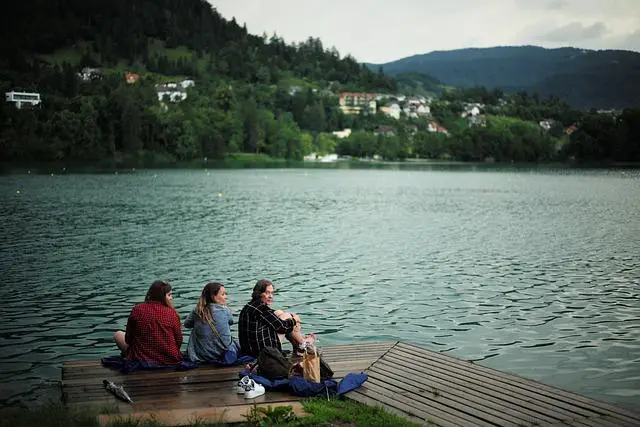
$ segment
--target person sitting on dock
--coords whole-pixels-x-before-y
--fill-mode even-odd
[[[276,311],[268,306],[273,302],[274,287],[271,281],[265,279],[257,280],[252,293],[252,298],[241,311],[239,318],[239,337],[241,347],[246,354],[256,357],[264,347],[272,347],[282,351],[281,339],[278,334],[283,334],[292,344],[295,352],[305,340],[301,333],[301,319],[297,314],[289,313],[280,310]],[[315,336],[311,335],[306,340],[315,340]]]
[[[241,354],[239,340],[233,339],[230,328],[233,323],[232,312],[226,304],[227,297],[226,288],[220,283],[213,282],[206,284],[195,308],[188,316],[184,323],[185,328],[192,329],[187,346],[187,357],[193,362],[219,362],[224,360],[225,353],[231,349],[237,355]]]
[[[127,360],[146,362],[161,366],[169,366],[181,364],[183,358],[180,349],[183,340],[179,316],[173,306],[172,286],[167,281],[154,281],[147,292],[144,302],[134,306],[129,316],[125,332],[119,330],[113,335],[117,345]]]

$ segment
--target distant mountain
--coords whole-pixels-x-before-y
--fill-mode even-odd
[[[506,91],[520,91],[535,92],[544,97],[555,95],[565,100],[575,107],[615,108],[640,106],[640,53],[628,51],[614,50],[597,51],[572,48],[547,49],[533,46],[474,48],[446,51],[438,51],[409,57],[383,64],[366,64],[377,70],[381,65],[385,73],[395,76],[408,73],[425,73],[438,79],[445,85],[460,87],[484,86],[490,88],[499,88]]]

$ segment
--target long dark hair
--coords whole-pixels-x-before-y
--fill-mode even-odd
[[[265,292],[268,286],[273,286],[272,282],[266,279],[261,279],[256,282],[256,284],[253,289],[252,296],[252,302],[256,302],[260,303],[262,302],[261,298],[261,294]]]
[[[148,291],[145,298],[145,302],[149,302],[154,301],[159,302],[166,306],[169,306],[166,301],[166,295],[171,292],[172,288],[170,284],[166,281],[158,280],[153,282]]]
[[[209,305],[214,302],[214,298],[220,290],[224,285],[220,283],[215,282],[211,282],[206,284],[202,291],[201,295],[198,301],[196,308],[196,312],[200,318],[210,324],[215,324],[212,318],[210,308],[209,310]]]

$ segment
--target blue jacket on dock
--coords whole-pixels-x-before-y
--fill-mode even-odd
[[[227,306],[216,304],[210,304],[209,307],[216,331],[194,311],[190,313],[184,323],[185,328],[192,328],[187,347],[187,356],[191,361],[200,362],[218,362],[224,360],[225,353],[232,347],[238,355],[241,353],[238,341],[232,338],[230,327],[233,323],[233,319],[231,311]]]

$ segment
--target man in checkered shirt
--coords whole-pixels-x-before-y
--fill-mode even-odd
[[[283,333],[292,344],[295,350],[302,341],[300,333],[300,318],[296,315],[273,310],[269,306],[273,301],[274,286],[269,280],[261,279],[256,284],[253,290],[251,301],[244,306],[239,315],[239,337],[242,353],[256,357],[264,347],[272,347],[282,351],[281,341],[278,335]]]

